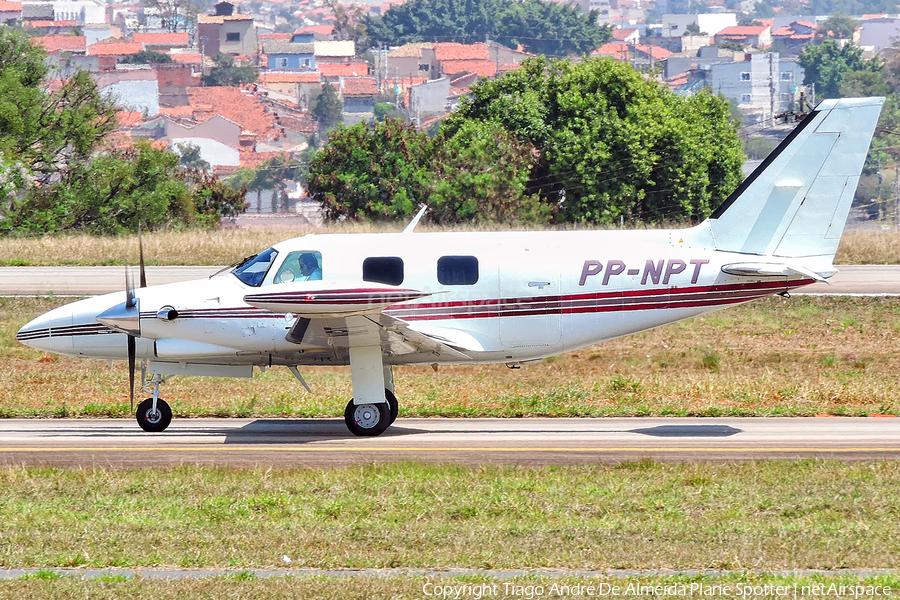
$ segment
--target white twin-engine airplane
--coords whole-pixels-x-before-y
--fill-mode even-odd
[[[836,273],[833,261],[884,98],[865,98],[822,101],[711,216],[696,227],[680,230],[479,233],[412,233],[421,213],[402,234],[309,235],[276,244],[223,273],[204,280],[134,289],[126,282],[125,302],[121,292],[78,301],[51,311],[25,325],[16,336],[23,344],[46,351],[80,357],[129,360],[133,403],[136,360],[141,360],[141,384],[149,396],[137,409],[137,421],[145,431],[162,431],[169,425],[173,412],[159,396],[160,383],[172,375],[251,377],[254,367],[286,366],[308,390],[298,367],[350,364],[353,395],[345,410],[346,427],[355,435],[379,436],[397,417],[392,366],[408,364],[493,363],[524,364],[600,342],[824,280]]]

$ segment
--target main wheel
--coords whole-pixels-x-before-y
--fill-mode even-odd
[[[351,433],[357,436],[377,436],[384,432],[391,423],[390,408],[387,402],[375,404],[365,404],[355,405],[351,398],[345,410],[345,423]]]
[[[147,398],[139,404],[136,414],[137,422],[144,431],[151,432],[162,432],[168,427],[172,419],[172,411],[168,404],[162,399],[157,399],[157,408],[156,413],[152,411],[153,404],[152,398]]]
[[[390,424],[393,424],[397,417],[398,416],[399,406],[398,402],[394,394],[389,390],[385,388],[385,393],[386,399],[388,403],[390,412]]]

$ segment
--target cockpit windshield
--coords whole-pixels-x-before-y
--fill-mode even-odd
[[[277,255],[277,251],[272,247],[261,252],[254,257],[244,262],[235,268],[232,272],[238,279],[247,285],[255,287],[259,287],[262,283],[268,270],[271,266]]]

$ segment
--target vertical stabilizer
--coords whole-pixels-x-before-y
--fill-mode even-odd
[[[824,100],[807,116],[711,216],[707,222],[713,237],[716,249],[762,256],[792,257],[833,256],[837,248],[884,100],[880,98]]]

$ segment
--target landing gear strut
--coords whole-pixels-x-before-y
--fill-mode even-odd
[[[151,397],[146,399],[140,403],[136,412],[136,418],[139,425],[146,432],[162,432],[168,427],[172,419],[172,411],[169,405],[159,397],[159,386],[168,378],[155,373],[148,381],[146,374],[146,366],[142,364],[142,387],[143,391],[151,393]]]

